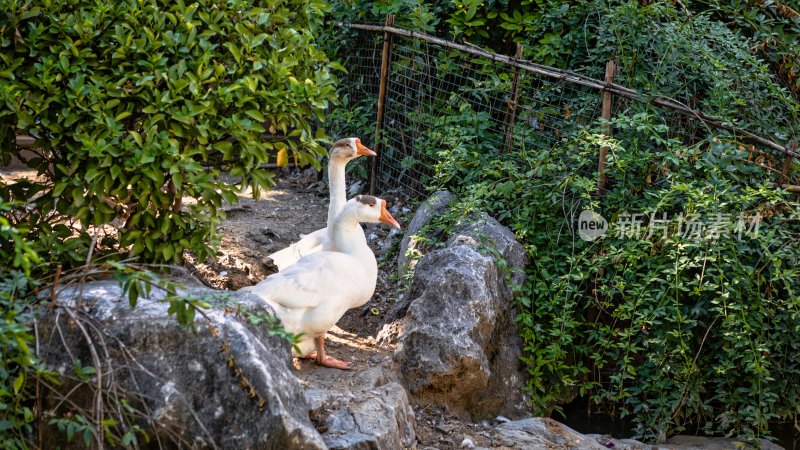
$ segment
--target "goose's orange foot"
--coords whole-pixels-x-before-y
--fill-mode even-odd
[[[325,335],[315,337],[316,355],[315,361],[322,366],[344,370],[348,370],[351,363],[339,360],[326,355],[324,347],[324,343]]]
[[[343,370],[348,370],[352,362],[347,362],[340,360],[334,358],[329,356],[324,356],[326,357],[316,359],[316,362],[321,365],[326,367],[335,368]]]

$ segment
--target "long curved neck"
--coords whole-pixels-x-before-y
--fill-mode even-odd
[[[353,208],[344,208],[333,223],[332,230],[333,244],[335,251],[348,254],[359,260],[364,271],[365,279],[375,280],[377,276],[377,262],[374,254],[368,245],[363,231]]]
[[[346,163],[340,162],[336,158],[330,157],[328,166],[329,186],[330,199],[328,211],[327,226],[329,230],[335,221],[337,216],[343,209],[346,202],[346,188],[345,173]]]

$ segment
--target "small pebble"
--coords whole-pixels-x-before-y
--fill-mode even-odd
[[[469,449],[475,448],[475,444],[474,443],[471,439],[467,437],[468,438],[464,438],[460,445],[461,448],[471,448]]]
[[[223,271],[218,274],[223,277],[226,276],[227,276],[228,272],[227,271]]]
[[[501,423],[506,423],[511,421],[510,419],[504,416],[500,415],[496,417],[495,420]]]
[[[447,434],[451,432],[453,428],[453,426],[444,424],[439,424],[434,428],[441,432],[445,434]]]
[[[277,237],[275,238],[280,238],[276,232],[268,227],[265,226],[260,229],[260,231],[263,235]]]

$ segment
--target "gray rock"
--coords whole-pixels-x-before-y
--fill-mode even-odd
[[[397,261],[398,265],[398,270],[402,273],[410,262],[407,253],[410,251],[424,254],[427,250],[414,236],[419,234],[420,230],[431,221],[433,217],[440,215],[447,211],[454,196],[448,191],[444,190],[440,190],[431,195],[427,200],[420,205],[411,221],[405,228],[405,232],[401,242]]]
[[[523,270],[527,263],[527,254],[524,248],[516,239],[512,231],[487,214],[481,213],[474,216],[468,217],[458,223],[452,236],[448,241],[447,246],[451,247],[462,244],[478,249],[490,248],[504,260],[511,271],[510,275],[514,284],[522,284],[525,279]],[[511,296],[511,292],[507,291],[507,295]]]
[[[632,439],[617,439],[609,435],[591,434],[584,434],[585,437],[594,441],[606,448],[612,448],[615,450],[667,450],[667,448],[662,445],[654,445],[648,444]]]
[[[281,449],[323,449],[326,445],[309,420],[308,408],[302,389],[290,367],[291,356],[289,343],[280,337],[268,335],[265,325],[255,326],[242,317],[218,307],[206,311],[206,316],[198,316],[193,330],[180,328],[175,319],[167,314],[168,304],[160,302],[164,295],[155,288],[150,298],[141,298],[133,311],[114,280],[86,283],[83,289],[79,322],[91,337],[102,365],[105,384],[113,378],[114,394],[122,397],[143,414],[137,422],[149,433],[151,442],[158,442],[166,448]],[[76,386],[73,368],[76,360],[86,367],[94,363],[82,330],[68,315],[80,290],[68,287],[59,297],[61,306],[43,312],[37,323],[45,365],[63,374],[58,395],[51,392],[44,399],[44,410],[64,414],[70,403],[88,409],[94,400],[92,383]],[[204,297],[208,301],[242,304],[255,313],[272,313],[266,305],[250,294],[232,294],[193,286],[181,294]],[[64,434],[52,427],[47,430],[44,449],[67,445]],[[69,402],[59,402],[59,394],[69,396]]]
[[[495,428],[498,439],[502,442],[504,447],[523,449],[575,449],[598,450],[607,450],[607,448],[601,445],[594,440],[586,437],[566,426],[554,420],[547,418],[529,418],[503,423]]]
[[[453,413],[474,418],[495,417],[498,413],[518,418],[526,413],[525,396],[522,391],[527,376],[520,363],[521,343],[517,335],[510,284],[506,282],[506,274],[510,274],[514,282],[520,283],[525,279],[522,271],[526,262],[525,249],[513,239],[513,233],[483,213],[458,225],[446,248],[427,253],[415,266],[413,283],[403,299],[396,304],[387,316],[400,325],[386,325],[378,337],[381,342],[396,338],[398,344],[393,358],[399,368],[401,381],[415,400],[419,402],[446,406]],[[501,271],[487,247],[496,249],[495,254],[505,262]]]
[[[331,449],[383,449],[390,450],[416,447],[415,417],[404,388],[396,382],[385,380],[382,368],[378,367],[364,372],[354,374],[355,379],[353,385],[340,390],[307,389],[305,396],[310,406],[310,415],[326,444]]]
[[[671,450],[718,450],[729,449],[748,448],[744,442],[731,438],[722,438],[695,436],[679,435],[668,438],[665,443],[660,446]],[[763,439],[760,442],[760,448],[766,450],[782,450],[783,447]]]

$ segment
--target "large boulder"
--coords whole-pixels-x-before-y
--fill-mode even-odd
[[[307,388],[306,398],[311,408],[310,414],[329,449],[381,449],[390,450],[416,447],[415,418],[405,390],[401,385],[386,378],[382,367],[378,366],[362,372],[347,373],[350,382],[345,382],[345,377],[337,373],[330,373],[334,377],[340,377],[340,389],[328,389]]]
[[[167,312],[169,305],[161,301],[165,295],[156,290],[147,298],[140,298],[136,309],[131,309],[118,284],[112,281],[99,281],[61,291],[56,307],[44,310],[37,324],[44,364],[59,373],[62,383],[47,394],[43,405],[45,413],[59,416],[80,410],[97,412],[96,393],[97,373],[81,384],[75,376],[76,361],[83,367],[100,365],[97,369],[106,399],[115,398],[115,402],[103,401],[106,418],[124,418],[144,427],[152,442],[167,448],[277,449],[323,449],[326,445],[311,423],[303,391],[290,367],[290,346],[284,338],[270,335],[265,324],[254,326],[242,311],[257,315],[271,314],[269,307],[250,294],[223,293],[198,286],[185,289],[181,294],[205,299],[215,305],[197,318],[193,329],[182,328]],[[65,436],[53,427],[46,430],[43,448],[65,447]],[[121,400],[133,407],[128,413],[109,408]]]
[[[608,448],[595,440],[583,435],[564,425],[554,420],[546,418],[529,418],[521,420],[513,421],[501,424],[495,429],[496,439],[502,448],[523,449],[535,450],[568,449],[604,450]]]
[[[524,282],[525,250],[514,238],[513,233],[484,213],[463,219],[457,226],[445,247],[426,254],[417,263],[410,289],[387,315],[391,323],[386,324],[378,337],[380,342],[397,341],[394,357],[401,381],[417,403],[443,405],[457,415],[474,419],[502,414],[513,417],[523,416],[526,411],[524,389],[526,373],[520,362],[522,341],[517,336],[511,284]]]

